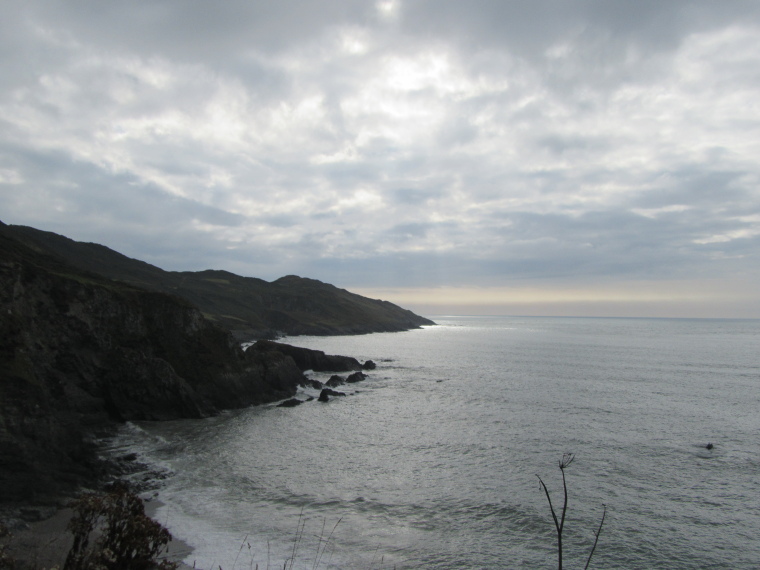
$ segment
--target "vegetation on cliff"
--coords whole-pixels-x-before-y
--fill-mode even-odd
[[[366,298],[317,280],[292,276],[286,276],[272,282],[250,277],[242,277],[226,271],[168,272],[144,262],[127,257],[99,244],[77,242],[56,234],[22,226],[6,226],[6,231],[30,247],[53,254],[75,267],[141,288],[177,295],[198,306],[207,318],[231,330],[239,339],[270,338],[282,333],[293,335],[330,335],[401,331],[434,323],[389,302]]]

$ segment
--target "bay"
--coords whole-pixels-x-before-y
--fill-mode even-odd
[[[566,567],[583,567],[606,503],[607,514],[592,568],[755,568],[760,566],[760,372],[760,320],[528,318],[432,316],[439,325],[413,331],[350,337],[292,337],[284,342],[378,363],[365,382],[343,386],[348,396],[323,403],[312,401],[295,408],[257,407],[203,420],[128,424],[112,446],[137,451],[142,459],[171,473],[160,490],[159,518],[173,533],[195,547],[185,561],[200,568],[280,568],[291,557],[296,568],[556,568],[555,534],[548,505],[536,475],[544,479],[556,505],[561,504],[562,482],[557,463],[564,453],[575,453],[576,460],[565,470],[570,497],[564,537]],[[300,398],[317,393],[305,388]]]

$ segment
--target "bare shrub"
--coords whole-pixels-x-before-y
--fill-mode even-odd
[[[157,568],[161,570],[175,570],[178,565],[167,560],[159,560],[159,556],[172,539],[168,530],[146,515],[142,499],[130,492],[124,483],[114,483],[105,494],[85,494],[72,504],[74,514],[67,528],[75,537],[62,570],[147,570]]]

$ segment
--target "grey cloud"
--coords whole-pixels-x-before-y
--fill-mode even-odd
[[[579,217],[525,213],[512,214],[508,222],[494,215],[492,224],[484,226],[484,246],[478,250],[463,243],[446,254],[426,253],[401,253],[391,256],[373,256],[349,262],[329,257],[309,261],[311,272],[325,277],[330,271],[356,286],[391,286],[398,276],[405,275],[403,282],[422,286],[463,285],[473,281],[495,283],[506,280],[563,279],[579,276],[603,278],[615,275],[642,278],[656,276],[660,278],[676,277],[700,272],[706,261],[704,249],[688,242],[688,231],[677,218],[650,219],[622,211],[586,214]],[[403,242],[424,237],[437,226],[428,224],[409,224],[394,227],[381,239],[381,243]],[[462,229],[450,224],[445,229],[452,237],[462,233]]]
[[[760,17],[760,7],[750,0],[739,0],[723,2],[717,5],[709,0],[675,0],[668,2],[649,0],[630,2],[623,0],[581,0],[570,2],[559,2],[555,0],[537,0],[528,4],[516,1],[484,0],[465,3],[427,0],[404,4],[405,16],[404,22],[412,32],[431,31],[442,37],[455,37],[466,43],[482,46],[489,43],[508,46],[522,55],[530,57],[541,55],[549,46],[585,31],[603,32],[613,40],[634,42],[644,49],[673,49],[685,35],[698,31],[722,27],[731,22],[745,22]]]
[[[372,2],[203,2],[30,2],[10,5],[0,26],[0,130],[0,206],[8,223],[24,223],[105,244],[171,269],[221,268],[269,279],[292,272],[352,286],[503,284],[512,280],[657,278],[757,272],[760,205],[755,147],[758,50],[753,49],[760,23],[760,6],[754,2],[561,0],[514,1],[401,1],[398,19],[380,20]]]
[[[254,44],[258,50],[266,51],[280,49],[296,41],[302,42],[319,35],[326,27],[331,27],[339,23],[365,20],[369,6],[354,2],[330,2],[317,4],[300,0],[287,0],[275,3],[234,0],[217,4],[210,4],[202,0],[181,1],[171,0],[137,4],[124,0],[114,1],[94,7],[90,3],[60,0],[56,2],[31,3],[27,9],[38,21],[63,24],[75,37],[117,50],[137,51],[148,57],[158,55],[182,61],[205,59],[223,66],[226,59],[233,59],[246,52]]]
[[[425,236],[431,227],[431,224],[409,223],[411,224],[404,224],[395,226],[387,233],[403,238],[415,238]]]
[[[612,147],[612,141],[595,137],[584,136],[580,134],[572,136],[552,135],[542,136],[535,142],[539,148],[545,148],[556,154],[561,155],[569,152],[578,151],[592,151]]]
[[[698,233],[705,230],[704,222],[689,214],[674,214],[653,219],[628,213],[627,211],[593,212],[578,216],[556,215],[541,215],[533,213],[512,213],[508,225],[499,225],[499,251],[488,257],[501,258],[503,268],[520,272],[513,277],[530,278],[552,275],[557,276],[587,275],[674,276],[701,273],[703,267],[711,266],[705,248],[692,242]]]
[[[269,226],[281,228],[287,228],[295,226],[299,223],[300,219],[299,216],[293,215],[272,215],[256,217],[256,221],[262,222]]]
[[[450,119],[444,123],[438,133],[438,138],[440,146],[453,146],[462,145],[474,141],[477,137],[479,133],[477,127],[473,125],[467,116],[459,115]]]
[[[148,259],[172,257],[182,250],[183,261],[171,263],[173,267],[192,262],[196,254],[188,248],[191,242],[203,243],[204,237],[188,238],[193,235],[192,224],[197,223],[233,228],[243,225],[246,221],[245,217],[196,202],[167,194],[154,186],[144,184],[130,175],[109,173],[89,164],[73,162],[69,157],[59,152],[36,152],[12,148],[0,147],[3,155],[2,167],[18,168],[27,179],[17,185],[0,185],[0,209],[13,217],[5,222],[26,224],[59,232],[78,240],[99,242],[136,257],[142,255]],[[28,203],[47,206],[34,208],[31,212],[19,209],[19,195]],[[60,223],[61,211],[69,222]]]
[[[684,167],[663,173],[654,173],[651,178],[654,189],[639,193],[631,202],[631,208],[655,209],[673,206],[683,206],[689,209],[685,215],[694,215],[700,217],[694,220],[695,226],[704,226],[711,223],[721,223],[734,217],[760,213],[760,198],[745,178],[753,176],[748,172],[719,170],[707,170],[701,165],[695,165],[688,168]]]
[[[439,192],[432,189],[400,188],[390,192],[394,202],[401,204],[416,205],[420,205],[432,198],[438,195]]]

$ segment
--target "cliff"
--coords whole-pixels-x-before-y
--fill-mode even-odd
[[[199,418],[225,408],[236,408],[279,400],[293,395],[304,377],[292,358],[274,350],[250,350],[245,354],[229,332],[208,321],[199,310],[180,297],[140,289],[74,268],[54,256],[32,249],[18,241],[0,222],[0,501],[44,498],[92,481],[100,469],[92,434],[114,422],[135,419]]]
[[[271,283],[222,272],[170,273],[94,244],[82,244],[54,234],[0,224],[0,501],[44,501],[96,481],[104,466],[97,457],[96,436],[127,420],[161,420],[204,417],[223,410],[283,400],[294,395],[306,369],[348,371],[363,367],[354,359],[262,340],[244,352],[229,327],[241,337],[281,331],[293,334],[342,334],[409,329],[430,322],[391,304],[360,297],[318,281],[289,276]],[[191,301],[198,300],[205,308],[199,309]]]
[[[7,231],[30,248],[55,255],[78,269],[101,275],[113,280],[146,289],[172,294],[183,298],[199,308],[207,318],[232,331],[239,340],[274,337],[279,334],[298,335],[335,335],[403,331],[435,323],[389,302],[366,298],[317,280],[289,275],[272,282],[250,277],[242,277],[226,271],[168,272],[144,262],[129,258],[102,245],[78,242],[56,234],[22,226],[6,226]]]

